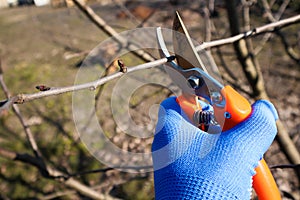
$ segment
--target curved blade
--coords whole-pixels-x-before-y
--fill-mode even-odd
[[[178,65],[182,67],[184,69],[189,69],[197,67],[201,69],[205,72],[208,73],[208,72],[205,66],[201,60],[195,48],[191,38],[178,12],[176,10],[176,15],[173,24],[173,45]]]

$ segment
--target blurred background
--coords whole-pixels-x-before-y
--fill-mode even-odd
[[[138,1],[112,0],[0,0],[0,38],[1,82],[5,83],[11,95],[26,93],[30,94],[39,92],[35,86],[57,87],[70,86],[74,84],[78,70],[88,53],[104,40],[111,37],[109,29],[120,32],[141,27],[158,27],[171,28],[175,10],[179,10],[184,21],[192,37],[200,43],[226,38],[284,19],[299,15],[300,1],[276,0],[237,0],[223,1],[201,0],[197,1],[171,0]],[[139,199],[143,200],[154,199],[153,173],[148,170],[135,168],[130,172],[125,172],[105,166],[91,155],[78,137],[72,115],[72,93],[65,93],[35,100],[1,112],[0,121],[0,199]],[[278,124],[279,134],[266,154],[265,158],[272,172],[284,199],[300,199],[300,110],[300,26],[298,21],[237,42],[209,48],[221,72],[224,82],[231,85],[252,102],[258,99],[268,99],[274,103],[279,112],[280,120]],[[139,138],[128,135],[120,130],[114,120],[110,105],[110,95],[116,81],[110,81],[95,91],[97,114],[101,125],[106,135],[115,145],[124,150],[135,152],[151,152],[152,136],[147,138]],[[132,94],[129,104],[130,117],[138,124],[147,125],[154,116],[149,116],[149,109],[169,96],[174,95],[170,90],[159,85],[149,84],[140,88]],[[127,54],[122,57],[123,62],[129,67],[158,58],[157,53],[146,48],[147,58],[132,54]],[[114,73],[120,69],[113,63],[102,63],[106,70],[105,75]],[[7,97],[4,89],[0,91],[1,107]],[[108,46],[106,54],[113,55],[118,51]]]

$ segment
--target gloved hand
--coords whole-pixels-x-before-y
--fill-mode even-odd
[[[254,169],[273,141],[277,132],[275,121],[278,117],[276,110],[272,104],[264,100],[258,101],[252,106],[252,113],[250,117],[233,128],[220,134],[207,134],[194,126],[188,122],[187,118],[177,103],[175,97],[171,97],[162,102],[152,148],[152,152],[154,167],[154,175],[155,197],[157,200],[164,199],[209,199],[213,200],[240,199],[245,200],[251,198],[252,177],[255,173]]]

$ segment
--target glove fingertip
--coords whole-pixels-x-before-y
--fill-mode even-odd
[[[273,117],[275,121],[279,119],[277,111],[275,107],[270,101],[264,100],[259,100],[255,102],[252,107],[254,110],[257,109],[259,109],[263,111],[264,112],[269,112]]]

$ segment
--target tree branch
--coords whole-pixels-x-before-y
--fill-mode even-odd
[[[274,32],[274,31],[290,25],[292,24],[299,23],[300,21],[300,15],[297,15],[292,17],[265,25],[260,27],[255,28],[249,31],[235,35],[235,36],[224,39],[217,40],[203,43],[197,47],[196,48],[197,51],[208,48],[220,46],[230,44],[240,40],[259,35],[265,33],[270,32]]]
[[[87,89],[94,90],[101,85],[105,83],[121,76],[125,73],[122,72],[119,72],[112,74],[94,81],[82,84],[70,86],[56,88],[52,88],[49,90],[31,94],[19,94],[14,97],[9,98],[8,101],[11,100],[16,99],[12,102],[15,104],[20,104],[38,99],[51,96],[58,95],[65,93],[77,91]],[[127,73],[134,72],[134,71],[143,70],[155,67],[166,63],[174,59],[175,58],[163,58],[158,60],[157,60],[139,65],[133,67],[129,67]],[[3,107],[0,107],[0,112],[2,108]]]
[[[274,169],[278,168],[282,169],[289,168],[294,168],[298,169],[296,168],[300,169],[300,164],[293,164],[295,165],[291,164],[287,164],[283,165],[278,165],[270,166],[270,169]]]
[[[291,0],[287,0],[283,1],[280,7],[278,12],[273,16],[270,5],[269,5],[268,1],[264,0],[262,0],[263,6],[266,12],[267,17],[270,22],[277,22],[281,17],[284,12],[290,1]],[[278,29],[278,31],[276,28],[275,32],[280,38],[285,48],[286,53],[290,56],[290,58],[296,62],[298,65],[300,62],[300,58],[291,46],[289,45],[287,40],[283,33]],[[260,46],[257,48],[256,49],[254,54],[257,54],[262,48],[267,41],[271,38],[272,34],[273,33],[269,33],[267,34],[266,34],[262,41]]]
[[[123,72],[117,72],[117,73],[104,77],[95,81],[78,85],[69,86],[57,88],[51,88],[51,90],[30,94],[19,94],[6,100],[2,101],[2,105],[6,105],[4,108],[0,103],[0,112],[6,109],[7,105],[12,103],[20,104],[42,98],[55,95],[59,95],[64,93],[76,91],[86,89],[95,89],[101,85],[118,77],[122,76]],[[300,15],[296,15],[296,16],[285,19],[280,21],[265,25],[235,36],[226,39],[222,39],[209,42],[205,42],[195,48],[199,51],[203,49],[210,48],[233,43],[242,39],[257,35],[259,34],[276,30],[298,22],[300,21]],[[128,73],[139,70],[149,69],[166,63],[169,58],[164,58],[157,60],[153,61],[143,64],[131,67],[128,68]]]
[[[293,60],[298,64],[300,64],[300,56],[298,55],[297,54],[288,42],[286,38],[282,32],[278,30],[279,31],[275,31],[275,33],[279,36],[281,40],[283,45],[284,45],[284,48],[286,52],[292,60]]]
[[[36,157],[42,160],[42,155],[39,149],[31,131],[27,125],[26,122],[22,116],[19,109],[17,105],[11,103],[9,104],[12,104],[12,107],[15,114],[18,118],[25,132],[26,136],[33,151]],[[2,63],[0,66],[0,85],[2,88],[8,100],[7,102],[12,102],[12,100],[17,100],[17,98],[15,97],[10,98],[11,95],[3,79],[3,74]],[[1,64],[1,59],[0,62]],[[0,110],[1,112],[1,107]]]

